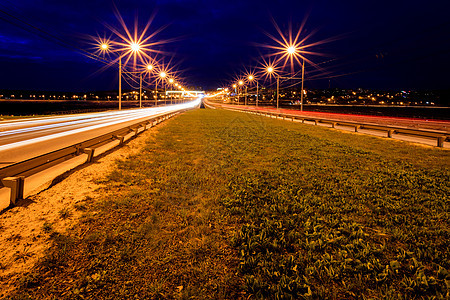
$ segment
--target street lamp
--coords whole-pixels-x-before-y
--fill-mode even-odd
[[[286,50],[289,55],[294,55],[297,51],[297,49],[293,46],[292,45],[288,47],[287,48]]]
[[[148,74],[149,79],[148,77],[148,79],[150,83],[151,76],[151,72],[152,72],[154,68],[152,64],[148,63],[145,68]],[[141,73],[140,84],[140,89],[142,89],[142,75]],[[142,107],[141,102],[140,100],[140,107]]]
[[[240,100],[241,88],[244,83],[243,80],[239,80],[238,85],[239,83],[240,88],[239,89],[238,102],[238,106],[240,102]]]
[[[294,44],[290,45],[286,45],[285,49],[287,57],[289,57],[292,62],[294,57],[298,62],[298,57],[302,57],[302,72],[301,83],[302,81],[301,88],[301,111],[303,111],[303,106],[304,86],[304,77],[305,61],[304,57],[299,54],[298,44]],[[278,107],[278,100],[277,102],[277,109]],[[292,67],[293,69],[293,64]]]
[[[237,95],[237,86],[238,85],[234,84],[231,86],[233,87],[235,91],[235,95]]]
[[[122,56],[119,56],[119,95],[119,110],[121,110],[121,100],[122,96],[121,91],[121,85],[122,69],[121,60]],[[108,42],[103,42],[99,45],[99,49],[101,53],[109,53],[111,50]]]
[[[119,50],[117,50],[122,52],[119,56],[118,60],[119,62],[119,110],[121,110],[122,94],[122,59],[125,55],[129,54],[134,56],[135,57],[139,55],[142,51],[141,45],[138,42],[130,41],[125,48]],[[111,50],[108,42],[101,42],[99,45],[99,50],[103,53],[111,52]]]
[[[265,71],[266,71],[266,73],[270,76],[274,75],[275,74],[275,70],[274,67],[270,66],[268,66]],[[277,100],[276,98],[277,102],[277,110],[279,107],[279,81],[280,77],[281,76],[277,75]]]
[[[139,52],[141,48],[139,44],[135,42],[132,42],[129,46],[130,50],[134,53],[135,53]]]
[[[163,84],[164,92],[164,96],[166,92],[166,88],[165,79],[167,75],[167,73],[163,71],[161,71],[159,75]]]
[[[251,83],[254,79],[256,82],[257,87],[256,98],[256,107],[258,107],[259,93],[259,83],[255,78],[254,76],[250,74],[248,77],[248,79]]]

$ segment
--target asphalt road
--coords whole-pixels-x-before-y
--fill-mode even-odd
[[[200,99],[187,103],[160,107],[103,112],[52,117],[37,118],[20,120],[6,121],[0,122],[0,168],[18,162],[22,161],[72,145],[134,124],[147,119],[153,116],[155,117],[167,113],[191,107],[199,106]]]
[[[355,115],[335,113],[321,112],[300,111],[285,109],[278,109],[270,107],[261,107],[238,105],[240,106],[218,103],[222,107],[230,109],[236,108],[245,109],[251,112],[274,112],[290,114],[306,117],[312,117],[345,121],[359,122],[368,124],[394,126],[406,128],[417,129],[434,130],[447,133],[450,131],[450,121],[446,120],[428,120],[411,118],[395,117],[389,117],[365,115]],[[393,133],[392,138],[405,141],[433,146],[437,146],[437,140],[432,138],[427,138]],[[385,137],[387,133],[374,130],[360,129],[359,133]],[[354,131],[354,127],[342,126],[336,126],[336,129],[350,131]],[[444,148],[450,149],[450,142],[444,142]],[[330,124],[318,123],[318,125],[323,126],[330,127]],[[307,121],[305,123],[307,124],[312,123]]]

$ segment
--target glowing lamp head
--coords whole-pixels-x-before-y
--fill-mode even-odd
[[[147,68],[148,71],[151,71],[153,68],[154,67],[150,64],[148,64],[146,68]]]
[[[167,75],[165,72],[161,72],[160,75],[161,78],[165,78]]]
[[[238,86],[235,84],[234,83],[232,87],[235,88]]]
[[[137,52],[140,51],[140,47],[141,48],[139,44],[137,43],[132,43],[130,44],[130,48],[133,52]]]
[[[251,82],[254,78],[254,76],[253,75],[249,75],[248,78]]]
[[[103,43],[99,46],[102,48],[100,49],[104,51],[108,50],[109,46],[107,43]]]
[[[270,66],[267,68],[267,72],[269,73],[273,73],[274,72],[274,68]]]
[[[243,85],[244,83],[241,79],[238,83],[239,85]]]
[[[290,46],[286,49],[288,53],[288,54],[292,55],[297,52],[297,50],[294,46]]]
[[[170,78],[169,81],[169,83],[173,84],[174,83],[174,79]]]

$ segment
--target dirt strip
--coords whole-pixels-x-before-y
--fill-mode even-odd
[[[121,148],[104,156],[65,175],[63,180],[38,194],[21,201],[17,206],[0,214],[0,266],[0,298],[4,297],[13,290],[21,275],[29,271],[39,259],[43,257],[50,244],[50,232],[63,232],[75,226],[82,213],[84,205],[87,201],[94,201],[100,196],[103,186],[97,182],[113,170],[116,160],[121,159],[139,151],[147,139],[156,133],[156,127],[144,132]],[[164,123],[159,125],[164,126]]]

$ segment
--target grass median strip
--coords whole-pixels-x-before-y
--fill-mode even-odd
[[[130,299],[165,298],[194,299],[277,298],[336,299],[449,297],[450,280],[449,237],[450,151],[420,147],[401,142],[347,133],[223,110],[196,110],[182,115],[168,122],[146,145],[140,153],[118,162],[117,167],[105,180],[106,187],[101,201],[83,207],[86,211],[77,228],[65,234],[53,233],[55,245],[43,261],[21,281],[22,288],[13,298],[39,298]]]

